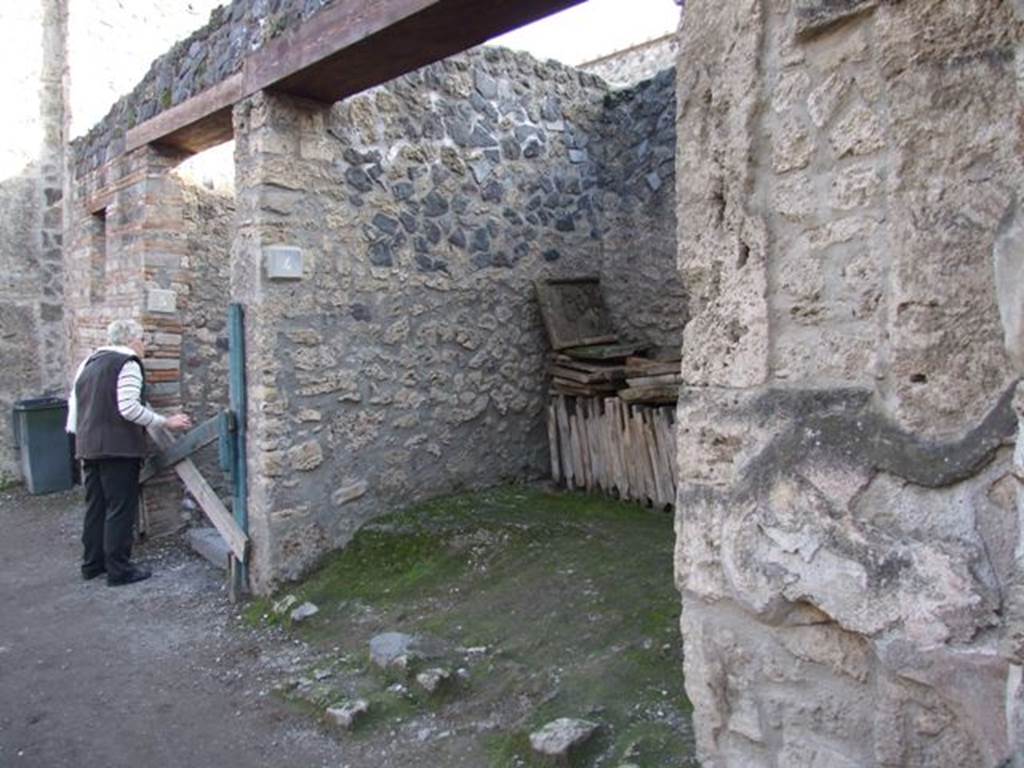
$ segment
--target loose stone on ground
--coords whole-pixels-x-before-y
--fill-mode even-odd
[[[567,759],[571,751],[583,745],[596,733],[600,726],[596,723],[586,720],[571,718],[560,718],[547,724],[537,731],[532,733],[529,738],[532,749],[538,754],[562,760]]]
[[[327,709],[326,714],[329,720],[333,723],[347,730],[351,730],[357,725],[360,720],[368,714],[370,706],[366,700],[362,699],[358,699],[353,701],[341,703]]]

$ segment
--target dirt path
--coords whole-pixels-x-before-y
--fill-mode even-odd
[[[173,544],[140,547],[137,558],[157,574],[148,582],[117,589],[108,588],[102,579],[82,583],[78,575],[80,504],[78,492],[36,498],[15,490],[0,493],[0,766],[52,768],[87,765],[147,767],[208,766],[339,766],[345,763],[344,746],[289,710],[269,692],[271,683],[257,660],[274,646],[277,654],[288,652],[286,639],[261,635],[245,627],[223,593],[220,573]]]

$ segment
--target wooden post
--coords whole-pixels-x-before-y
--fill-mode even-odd
[[[247,407],[245,365],[244,310],[240,303],[232,303],[229,308],[229,407],[235,417],[234,448],[232,452],[233,512],[235,520],[243,532],[248,536],[246,439],[247,431]],[[229,594],[236,596],[246,590],[248,583],[247,562],[239,561],[229,571]]]

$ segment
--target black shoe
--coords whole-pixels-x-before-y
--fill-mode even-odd
[[[106,573],[106,568],[101,566],[97,568],[90,568],[82,567],[81,572],[83,580],[88,581],[97,578],[97,577]]]
[[[121,586],[130,584],[145,580],[151,577],[152,573],[148,569],[132,566],[127,569],[121,576],[114,578],[109,575],[107,576],[107,586]]]

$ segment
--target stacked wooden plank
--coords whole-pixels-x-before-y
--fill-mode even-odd
[[[581,396],[595,396],[611,394],[625,386],[627,373],[625,359],[639,350],[640,346],[616,344],[576,347],[553,353],[549,357],[548,372],[551,378],[552,393]]]
[[[625,362],[624,369],[627,386],[618,392],[619,397],[628,403],[671,404],[677,401],[679,387],[682,381],[679,358],[658,360],[641,357],[630,357]]]
[[[570,397],[555,395],[549,405],[548,424],[552,475],[554,480],[569,487],[617,493],[619,497],[664,508],[675,504],[676,478],[674,408],[663,407],[655,408],[632,406],[615,397],[599,398]]]
[[[563,354],[555,353],[550,356],[548,372],[551,377],[552,393],[582,396],[596,396],[602,394],[612,394],[625,384],[625,367],[621,365],[583,362]]]

